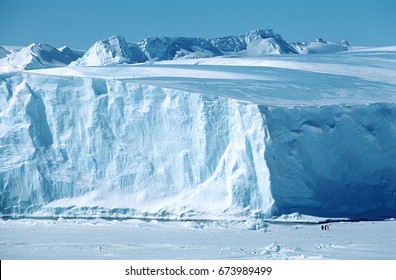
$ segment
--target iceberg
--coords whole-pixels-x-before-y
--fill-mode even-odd
[[[221,57],[176,60],[146,64],[93,67],[73,66],[3,73],[0,77],[0,210],[3,217],[45,216],[50,217],[107,217],[183,219],[234,219],[254,216],[267,218],[295,213],[325,217],[367,218],[372,219],[396,217],[396,116],[395,51],[366,51],[341,53],[329,60],[328,56],[246,57],[239,58]],[[108,50],[121,58],[125,49],[121,39],[119,50]]]

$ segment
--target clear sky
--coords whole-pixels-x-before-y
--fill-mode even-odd
[[[310,40],[321,37],[329,41],[339,41],[345,39],[352,45],[379,46],[396,45],[396,0],[194,0],[30,0],[0,0],[0,45],[27,45],[34,42],[48,43],[56,48],[65,44],[73,48],[88,49],[95,41],[115,35],[122,35],[130,42],[136,42],[146,37],[159,35],[168,36],[204,37],[209,38],[234,34],[239,35],[254,29],[265,29],[270,28],[282,35],[287,42]]]

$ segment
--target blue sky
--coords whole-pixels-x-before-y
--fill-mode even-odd
[[[131,43],[150,36],[160,35],[169,36],[203,37],[209,38],[234,34],[239,35],[253,29],[263,29],[270,28],[284,37],[287,42],[310,40],[321,37],[329,41],[347,40],[353,45],[377,46],[396,45],[396,1],[392,0],[203,0],[196,1],[184,0],[35,0],[0,0],[0,45],[27,45],[33,42],[44,42],[56,47],[66,44],[73,48],[88,49],[96,40],[108,38],[113,35],[122,35]]]

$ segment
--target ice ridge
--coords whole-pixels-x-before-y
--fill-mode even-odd
[[[278,54],[321,53],[342,51],[349,50],[346,46],[339,44],[328,43],[324,41],[316,44],[312,43],[299,43],[289,44],[284,40],[280,34],[277,34],[271,29],[260,30],[256,29],[239,36],[229,36],[211,39],[178,37],[154,37],[146,38],[135,44],[128,44],[122,36],[115,36],[97,42],[85,53],[83,57],[74,62],[73,65],[82,66],[95,66],[152,61],[170,60],[184,58],[203,58],[234,54],[242,56],[256,56]]]
[[[49,45],[40,43],[34,43],[17,52],[10,54],[7,58],[8,64],[14,66],[15,68],[20,70],[25,69],[25,70],[43,68],[65,66],[73,61],[70,56],[63,53]]]
[[[321,38],[312,42],[294,43],[288,44],[280,34],[276,34],[272,29],[257,29],[238,36],[229,36],[211,39],[178,37],[162,37],[158,36],[146,38],[136,43],[128,43],[123,36],[117,35],[104,40],[99,40],[84,53],[80,51],[72,50],[66,46],[56,49],[46,44],[33,44],[21,50],[11,54],[3,48],[0,51],[0,59],[7,59],[7,63],[13,68],[26,70],[70,65],[75,66],[106,66],[111,65],[140,63],[148,61],[156,61],[180,59],[205,58],[227,55],[250,56],[256,56],[280,54],[309,54],[341,52],[349,50],[347,42],[335,43],[327,42]]]

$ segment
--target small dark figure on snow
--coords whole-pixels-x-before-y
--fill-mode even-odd
[[[327,225],[323,225],[322,223],[321,228],[321,230],[329,230],[329,225],[325,224]]]

